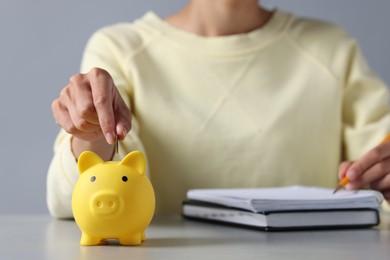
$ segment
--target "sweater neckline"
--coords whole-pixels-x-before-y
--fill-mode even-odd
[[[270,19],[262,26],[256,29],[246,33],[222,36],[202,36],[179,29],[171,25],[153,12],[149,10],[139,21],[139,22],[162,36],[174,44],[187,49],[211,55],[219,55],[240,53],[258,49],[266,46],[280,37],[288,28],[291,23],[293,17],[291,14],[275,9]]]

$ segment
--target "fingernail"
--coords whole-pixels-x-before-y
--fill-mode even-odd
[[[348,184],[344,187],[348,190],[353,190],[354,189],[353,185],[349,184]]]
[[[356,171],[352,169],[353,170],[349,170],[347,173],[347,175],[348,179],[353,180],[355,180],[357,177],[357,173]]]
[[[125,138],[125,136],[126,136],[128,132],[126,128],[127,127],[124,127],[123,132],[123,138]]]
[[[109,132],[105,134],[105,137],[108,143],[110,144],[114,144],[115,140],[114,135],[113,137],[112,133]]]

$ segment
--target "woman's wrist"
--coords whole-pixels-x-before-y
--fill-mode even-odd
[[[79,157],[82,152],[87,151],[91,151],[99,155],[103,160],[107,161],[111,160],[114,154],[114,145],[108,144],[105,138],[103,137],[100,139],[96,141],[92,142],[81,139],[74,136],[73,136],[71,140],[71,148],[72,152],[76,159]]]

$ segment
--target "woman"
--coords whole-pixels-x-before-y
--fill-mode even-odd
[[[69,83],[53,103],[52,110],[57,123],[63,128],[55,143],[55,153],[48,174],[48,204],[51,214],[58,217],[71,217],[71,193],[78,176],[75,158],[83,151],[92,150],[105,160],[118,160],[131,150],[142,150],[148,158],[150,177],[156,192],[157,210],[161,212],[178,212],[186,191],[191,188],[254,187],[298,184],[333,187],[337,182],[337,170],[340,163],[339,177],[349,176],[349,190],[367,186],[381,191],[390,200],[390,143],[376,146],[389,130],[390,120],[386,86],[368,68],[354,40],[334,25],[324,22],[298,18],[280,10],[270,11],[259,6],[257,0],[192,0],[183,10],[163,20],[151,12],[133,23],[113,25],[100,30],[91,37],[84,54],[81,73],[72,76]],[[116,134],[121,141],[119,155],[113,154]]]

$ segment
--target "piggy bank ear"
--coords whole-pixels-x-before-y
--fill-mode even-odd
[[[131,167],[136,169],[140,175],[145,174],[145,170],[146,164],[144,156],[141,152],[137,151],[136,151],[129,153],[120,163],[120,165],[123,165]]]
[[[97,164],[105,162],[98,156],[98,155],[92,152],[88,151],[85,151],[79,156],[78,161],[78,166],[79,174],[81,174],[88,169],[93,166]]]

